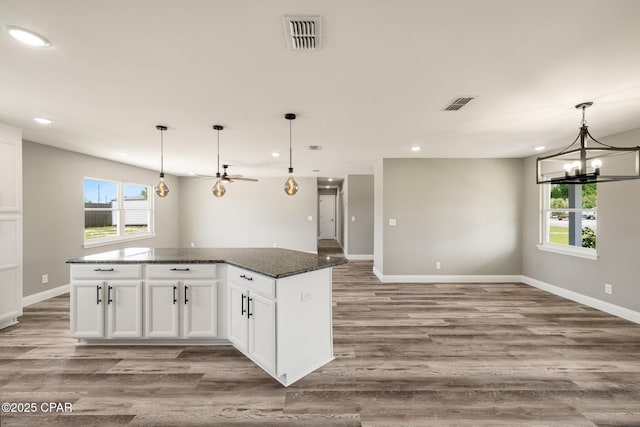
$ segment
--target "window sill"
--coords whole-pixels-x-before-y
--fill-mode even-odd
[[[141,240],[146,239],[155,238],[155,234],[142,234],[140,235],[135,235],[123,237],[119,237],[104,239],[96,239],[96,241],[85,241],[83,247],[86,248],[90,248],[117,244],[125,242]]]
[[[537,245],[538,250],[555,253],[571,256],[593,260],[598,260],[598,255],[596,251],[592,249],[575,247],[560,245],[556,245],[548,244],[546,245],[541,244]]]

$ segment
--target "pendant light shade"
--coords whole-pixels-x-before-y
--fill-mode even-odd
[[[157,186],[155,186],[154,190],[159,197],[163,198],[167,196],[169,192],[169,189],[166,183],[164,178],[163,163],[163,134],[167,129],[167,127],[162,125],[156,125],[156,129],[160,130],[161,136],[161,163],[160,180]]]
[[[213,129],[217,131],[217,167],[216,180],[214,185],[212,189],[212,192],[215,197],[221,197],[225,195],[226,190],[222,182],[220,171],[220,131],[223,130],[223,126],[219,125],[214,125]]]
[[[284,190],[286,194],[291,196],[295,195],[298,191],[299,187],[298,183],[294,180],[293,174],[294,170],[292,166],[292,121],[296,119],[296,115],[292,113],[287,113],[284,117],[289,120],[290,130],[289,134],[290,134],[289,142],[290,147],[289,151],[290,157],[290,163],[288,171],[289,173],[288,179],[286,181],[284,186]]]

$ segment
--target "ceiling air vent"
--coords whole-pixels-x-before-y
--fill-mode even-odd
[[[466,105],[472,100],[475,98],[471,97],[459,97],[455,99],[454,99],[450,104],[443,109],[446,111],[457,111],[459,110]]]
[[[318,151],[322,149],[322,146],[318,145],[312,145],[308,146],[309,150],[312,151]]]
[[[286,16],[282,18],[288,47],[291,50],[315,50],[321,48],[320,37],[320,16]]]

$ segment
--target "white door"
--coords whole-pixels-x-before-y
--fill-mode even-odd
[[[146,302],[146,307],[145,336],[152,338],[177,338],[179,335],[178,316],[180,300],[178,281],[147,281],[145,294]]]
[[[22,313],[22,187],[22,138],[20,129],[0,123],[0,328],[16,323],[18,318]]]
[[[228,290],[229,294],[229,340],[239,349],[247,353],[248,337],[248,318],[247,314],[248,294],[246,288],[240,287],[229,282]]]
[[[213,337],[217,336],[217,285],[215,281],[197,280],[199,281],[192,281],[184,282],[184,293],[186,302],[184,306],[184,337]]]
[[[114,338],[136,338],[142,336],[142,282],[138,281],[111,281],[107,283],[106,295],[105,298],[108,309],[109,325],[109,337]]]
[[[275,345],[276,341],[275,326],[275,313],[276,309],[275,302],[256,294],[251,294],[249,299],[250,303],[248,308],[249,312],[249,354],[251,358],[263,367],[267,371],[275,374],[276,370],[276,364]]]
[[[335,239],[336,235],[336,223],[335,219],[336,213],[336,200],[335,195],[319,195],[319,213],[320,235],[320,239]]]
[[[107,282],[101,282],[91,281],[89,282],[76,282],[71,284],[70,306],[71,310],[70,314],[71,336],[77,338],[100,338],[104,337],[104,292]]]

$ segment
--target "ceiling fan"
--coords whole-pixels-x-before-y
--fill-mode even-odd
[[[230,165],[223,164],[223,169],[222,180],[231,183],[235,181],[239,181],[258,182],[258,179],[254,178],[247,178],[237,174],[233,175],[231,175],[227,173],[227,169]]]

